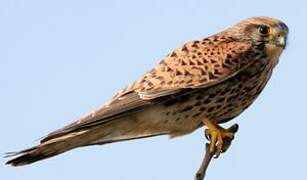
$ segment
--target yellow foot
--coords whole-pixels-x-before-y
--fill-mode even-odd
[[[235,133],[238,131],[238,127],[240,127],[236,124],[235,124],[228,129],[225,129],[219,126],[212,123],[208,120],[207,119],[202,122],[209,128],[205,130],[205,135],[208,140],[210,140],[210,145],[209,149],[210,153],[215,155],[215,158],[218,158],[220,154],[226,151],[229,147],[231,143],[231,142],[234,138]]]

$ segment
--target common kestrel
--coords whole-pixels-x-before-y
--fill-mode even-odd
[[[108,103],[78,120],[58,130],[51,133],[41,140],[40,144],[31,148],[12,154],[15,158],[6,163],[15,166],[19,166],[28,164],[63,153],[74,148],[92,145],[99,145],[127,140],[163,135],[168,135],[175,137],[188,134],[205,125],[208,129],[205,134],[210,140],[210,152],[218,156],[222,152],[226,151],[229,146],[229,142],[233,139],[236,127],[225,129],[218,125],[232,120],[250,106],[263,89],[271,76],[273,69],[278,62],[279,57],[286,46],[288,27],[282,21],[268,17],[251,17],[221,32],[206,38],[189,42],[176,49],[164,58],[159,64],[136,81],[129,85],[121,91]]]

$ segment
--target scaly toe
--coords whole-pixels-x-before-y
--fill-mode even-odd
[[[209,149],[211,154],[214,154],[215,158],[217,158],[219,157],[221,153],[225,152],[229,147],[231,143],[231,142],[234,138],[234,135],[235,133],[238,129],[238,125],[236,124],[227,129],[220,128],[212,129],[206,129],[205,132],[205,136],[209,141],[210,139],[210,145]]]
[[[213,129],[215,130],[210,129],[206,129],[205,131],[205,135],[210,141],[210,148],[209,146],[210,153],[214,154],[217,158],[223,150],[223,136],[220,130],[218,129]]]

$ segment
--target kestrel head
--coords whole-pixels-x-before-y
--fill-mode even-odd
[[[272,18],[270,17],[260,16],[258,17],[254,17],[243,20],[239,23],[232,27],[230,30],[237,35],[241,37],[238,38],[248,40],[255,42],[263,42],[267,45],[270,50],[278,50],[280,51],[286,47],[287,42],[287,38],[289,30],[286,24],[281,21],[277,19]]]

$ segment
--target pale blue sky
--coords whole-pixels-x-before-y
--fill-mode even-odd
[[[305,55],[307,51],[307,4],[302,0],[283,1],[279,0],[256,0],[252,1],[240,0],[222,1],[196,0],[185,1],[181,0],[130,1],[68,0],[54,0],[50,1],[32,0],[0,0],[0,104],[1,120],[0,141],[1,146],[0,153],[26,148],[38,143],[37,139],[77,118],[107,101],[121,88],[148,70],[170,51],[184,42],[206,36],[226,28],[247,17],[259,15],[273,16],[284,20],[290,28],[289,46],[283,54],[270,82],[260,97],[248,110],[235,120],[240,124],[240,129],[232,146],[229,151],[211,164],[208,174],[208,179],[234,179],[238,180],[281,179],[307,179],[306,107],[307,97],[306,69],[307,63]],[[0,159],[0,179],[42,179],[46,180],[63,179],[98,179],[121,180],[139,179],[154,180],[172,179],[181,180],[192,179],[201,162],[205,143],[202,129],[190,135],[171,140],[166,137],[161,137],[101,146],[96,146],[74,150],[56,157],[26,167],[14,168],[4,166],[5,159]]]

